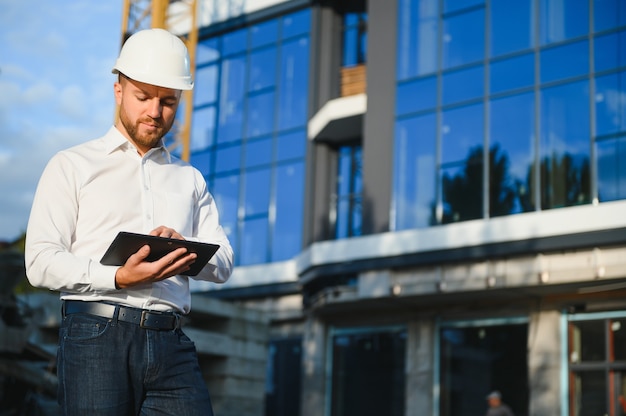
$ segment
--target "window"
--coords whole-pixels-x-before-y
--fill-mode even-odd
[[[439,0],[400,0],[398,6],[398,44],[397,80],[404,80],[434,72],[437,70],[438,50],[437,45],[440,27],[438,12],[439,8]]]
[[[436,180],[432,174],[436,169],[436,117],[434,113],[402,119],[398,121],[395,136],[394,163],[394,191],[395,210],[397,214],[396,229],[422,228],[438,223],[435,216],[436,202]]]
[[[534,137],[535,115],[534,94],[526,93],[492,100],[490,104],[490,123],[489,127],[490,143],[490,216],[499,216],[531,211],[535,210],[534,195]]]
[[[439,415],[444,416],[462,416],[472,414],[481,415],[485,413],[485,397],[490,391],[499,390],[502,394],[504,399],[516,415],[528,415],[528,394],[527,345],[528,325],[520,320],[511,322],[497,321],[487,323],[471,322],[448,323],[441,325],[439,332],[440,382]]]
[[[621,1],[553,0],[400,0],[398,5],[397,66],[391,229],[419,228],[461,221],[530,212],[626,198],[626,121],[626,75],[626,7]]]
[[[361,235],[362,209],[362,148],[360,144],[341,146],[338,150],[338,159],[336,195],[335,199],[336,203],[335,238],[345,238]]]
[[[346,12],[343,17],[343,61],[342,66],[352,66],[365,63],[367,51],[367,14],[364,12]]]
[[[611,314],[614,316],[591,315],[569,316],[568,328],[569,398],[569,412],[570,416],[600,414],[623,415],[626,410],[624,406],[626,402],[626,316]]]
[[[404,416],[405,383],[406,330],[401,328],[391,328],[387,329],[355,330],[333,330],[332,340],[330,385],[332,389],[330,416],[376,415],[395,416]]]
[[[474,9],[458,14],[452,14],[443,18],[443,68],[450,68],[482,61],[484,56],[485,23],[484,20],[484,9],[481,8],[476,10]]]
[[[491,32],[490,41],[490,52],[493,57],[509,53],[520,51],[531,48],[534,44],[533,39],[533,25],[531,24],[534,12],[534,0],[492,0],[490,20],[490,28]]]
[[[293,339],[282,339],[270,341],[268,349],[269,357],[267,361],[267,367],[265,397],[265,416],[296,416],[300,414],[300,396],[301,364],[302,350],[301,346],[302,342],[301,338],[295,338]]]
[[[288,260],[300,251],[302,235],[306,137],[310,11],[307,9],[264,21],[211,38],[199,41],[190,160],[205,176],[219,209],[221,222],[237,254],[235,259],[238,266]]]
[[[483,104],[476,104],[458,108],[454,108],[443,113],[442,118],[441,156],[440,173],[442,187],[443,223],[447,223],[481,218],[483,209],[483,165],[484,161],[483,148]]]
[[[589,124],[590,120],[588,98],[589,91],[587,81],[582,81],[544,89],[541,94],[541,110],[540,137],[542,209],[546,209],[577,205],[590,202],[590,155]],[[577,120],[576,126],[572,125],[571,120]]]

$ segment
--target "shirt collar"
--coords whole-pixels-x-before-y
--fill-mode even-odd
[[[112,126],[103,138],[105,145],[105,150],[108,155],[119,149],[131,149],[136,152],[135,146],[114,126]],[[151,157],[158,157],[159,155],[169,163],[171,163],[171,155],[168,149],[163,145],[163,141],[161,138],[160,144],[146,153],[146,156]]]

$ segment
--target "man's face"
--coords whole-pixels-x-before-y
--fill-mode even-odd
[[[116,102],[119,107],[119,118],[118,127],[135,145],[142,155],[158,144],[163,136],[169,131],[173,124],[182,91],[152,85],[132,80],[120,75],[119,82],[115,83],[114,88]]]
[[[490,407],[497,407],[501,404],[501,400],[499,398],[495,397],[491,397],[487,399]]]

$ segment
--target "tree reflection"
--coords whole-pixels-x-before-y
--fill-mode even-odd
[[[557,154],[543,159],[540,166],[541,188],[541,208],[546,209],[590,203],[590,165],[588,157],[567,153]],[[483,218],[483,161],[484,157],[483,146],[474,146],[469,152],[461,167],[453,172],[445,171],[442,176],[442,192],[443,210],[441,223],[448,223]],[[528,165],[525,178],[512,174],[509,154],[497,144],[492,146],[489,151],[489,216],[494,217],[535,210],[534,185],[534,170],[532,164]]]
[[[541,209],[547,209],[584,204],[591,202],[590,188],[591,190],[590,165],[589,158],[566,153],[561,156],[555,155],[543,158],[541,164]]]

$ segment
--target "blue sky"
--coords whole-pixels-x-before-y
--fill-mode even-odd
[[[11,241],[25,231],[34,192],[40,175],[50,157],[59,150],[102,135],[112,125],[114,114],[113,83],[116,77],[110,72],[120,47],[123,0],[92,1],[88,0],[65,0],[61,2],[48,0],[0,0],[0,241]]]

